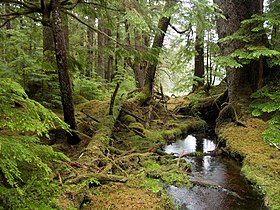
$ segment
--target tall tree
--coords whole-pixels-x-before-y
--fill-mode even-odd
[[[154,87],[155,77],[157,66],[159,62],[159,56],[161,49],[163,45],[164,38],[171,19],[170,11],[172,8],[175,2],[174,0],[167,0],[163,9],[164,15],[159,19],[158,24],[158,29],[155,35],[152,46],[154,61],[149,63],[147,68],[144,86],[143,88],[143,92],[145,95],[145,99],[144,101],[146,102],[152,99],[154,91]]]
[[[76,124],[75,116],[74,112],[73,93],[72,84],[68,67],[68,57],[66,40],[63,28],[60,1],[58,0],[52,0],[52,15],[53,19],[52,22],[52,26],[55,44],[55,50],[58,69],[59,80],[61,93],[61,98],[63,107],[64,117],[64,121],[69,124],[71,129],[76,130],[77,125]],[[79,143],[79,139],[75,136],[69,136],[67,141],[71,144],[75,144]]]
[[[204,31],[202,30],[198,30],[200,29],[198,25],[197,25],[195,45],[195,60],[194,73],[196,84],[193,85],[193,91],[197,90],[200,87],[204,85],[204,81],[203,83],[204,77]]]
[[[260,13],[262,10],[263,0],[213,0],[220,8],[223,12],[225,19],[219,18],[217,20],[217,24],[218,34],[220,39],[233,34],[238,31],[241,25],[241,21],[251,18],[252,15]],[[226,72],[228,87],[228,94],[230,102],[241,101],[245,99],[248,100],[250,95],[255,88],[255,83],[259,83],[251,78],[263,79],[259,78],[262,70],[260,66],[255,63],[249,63],[251,64],[245,65],[241,68],[227,68]],[[220,43],[221,51],[223,55],[228,55],[232,53],[236,50],[244,47],[245,43],[239,40],[232,40],[234,41]],[[250,30],[250,28],[247,29]]]
[[[87,62],[86,77],[91,78],[92,78],[92,74],[94,61],[94,49],[93,51],[94,43],[94,35],[93,30],[91,30],[88,26],[87,29],[87,53],[88,59],[87,57]]]
[[[205,19],[206,14],[203,9],[200,4],[207,4],[207,1],[202,0],[198,0],[198,2],[193,2],[195,3],[194,8],[197,12],[196,22],[196,26],[195,45],[195,49],[194,68],[194,74],[195,78],[194,79],[195,83],[193,86],[193,91],[204,85],[204,42],[205,26],[203,25],[206,18]]]
[[[104,82],[105,78],[105,48],[106,38],[104,34],[102,34],[105,33],[104,18],[102,17],[98,19],[98,30],[102,32],[104,32],[102,33],[98,33],[98,54],[97,71],[98,75],[103,79]]]

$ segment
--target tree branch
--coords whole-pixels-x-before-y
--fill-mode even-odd
[[[35,2],[27,1],[22,2],[24,1],[12,0],[2,0],[2,3],[6,3],[18,5],[31,10],[37,9],[40,7],[36,4],[33,3]]]
[[[3,22],[5,23],[2,23],[0,26],[0,28],[4,26],[10,21],[17,18],[18,17],[24,15],[26,15],[34,13],[34,11],[25,11],[27,12],[18,13],[20,12],[7,14],[1,15],[0,16],[0,17],[10,17]],[[13,16],[11,17],[8,16]]]
[[[81,4],[92,5],[97,6],[95,7],[103,8],[109,10],[118,12],[125,13],[125,11],[120,9],[116,9],[114,8],[108,7],[104,5],[92,2],[80,2]]]
[[[177,29],[175,28],[177,27],[173,26],[170,22],[169,25],[175,32],[176,32],[180,34],[183,34],[190,30],[191,24],[189,24],[188,28],[182,31],[180,31]]]
[[[86,26],[90,29],[100,34],[104,35],[104,36],[118,44],[118,45],[123,46],[123,44],[119,42],[115,39],[110,36],[104,32],[96,28],[91,26],[87,23],[82,20],[73,14],[67,11],[62,11],[73,18],[79,22]]]

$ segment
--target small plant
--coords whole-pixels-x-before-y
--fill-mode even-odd
[[[54,161],[69,160],[63,153],[55,152],[50,146],[40,144],[38,137],[44,135],[48,137],[48,130],[60,125],[63,129],[69,130],[68,126],[52,112],[37,102],[29,99],[23,88],[17,83],[10,79],[1,79],[0,84],[0,149],[0,202],[2,205],[0,209],[52,209],[52,202],[59,190],[58,184],[52,183],[49,175],[52,173],[49,163]]]
[[[268,127],[263,134],[264,134],[264,138],[271,143],[272,143],[279,146],[280,144],[280,93],[280,89],[279,84],[277,85],[272,85],[266,86],[254,93],[251,97],[255,99],[253,102],[251,106],[252,110],[252,115],[256,117],[263,116],[261,115],[267,114],[271,115],[270,120],[268,120],[269,127],[268,125]]]
[[[104,87],[102,87],[102,82],[100,82],[100,80],[97,75],[95,75],[91,78],[86,78],[85,76],[81,75],[77,75],[74,80],[74,94],[83,96],[85,98],[89,100],[98,99],[96,100],[101,100],[105,98],[106,96],[106,91]]]

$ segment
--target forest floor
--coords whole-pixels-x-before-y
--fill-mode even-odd
[[[204,130],[207,126],[205,121],[200,119],[195,113],[182,113],[182,108],[194,104],[199,106],[200,102],[197,96],[186,96],[168,100],[167,103],[155,103],[152,107],[139,107],[127,99],[124,103],[119,103],[114,116],[104,119],[109,108],[109,101],[89,101],[76,106],[79,136],[82,140],[80,144],[72,146],[65,144],[65,136],[60,133],[53,133],[53,147],[59,151],[63,151],[72,160],[64,166],[56,169],[56,173],[63,190],[59,199],[61,209],[83,209],[87,210],[96,209],[100,210],[105,209],[173,209],[172,202],[165,193],[162,183],[180,185],[191,186],[185,172],[192,169],[186,164],[178,165],[172,155],[165,154],[162,150],[163,146],[175,141],[178,137],[194,130]],[[240,158],[243,163],[242,171],[250,182],[257,184],[264,194],[266,203],[274,209],[280,208],[279,200],[280,172],[280,155],[278,151],[262,140],[261,134],[266,127],[266,122],[246,116],[240,119],[244,125],[240,126],[233,122],[224,123],[216,130],[219,137],[225,141],[226,150],[231,157]],[[215,92],[215,96],[202,96],[202,102],[208,104],[211,98],[216,104],[222,94]],[[153,120],[147,122],[149,114]],[[184,108],[183,112],[190,111]]]
[[[206,126],[206,122],[197,117],[176,115],[171,111],[177,104],[181,104],[183,99],[177,99],[167,105],[155,104],[151,114],[153,120],[147,125],[147,116],[150,110],[149,107],[137,107],[133,102],[127,101],[123,104],[120,112],[115,111],[116,116],[106,117],[109,107],[109,101],[89,101],[76,106],[76,110],[78,122],[78,134],[81,139],[80,144],[70,146],[65,143],[66,136],[61,131],[52,133],[53,147],[58,151],[64,152],[72,160],[56,170],[57,177],[62,186],[63,190],[59,199],[59,204],[62,209],[128,209],[172,209],[172,203],[165,193],[162,183],[189,186],[191,185],[186,176],[186,170],[190,170],[190,165],[182,163],[178,166],[176,161],[172,155],[165,154],[161,149],[167,144],[174,141],[180,136],[191,130],[203,130]]]

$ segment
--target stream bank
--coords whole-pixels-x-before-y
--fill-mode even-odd
[[[186,186],[191,186],[186,175],[189,166],[187,164],[181,167],[176,166],[173,156],[163,155],[161,149],[165,145],[171,143],[187,132],[191,132],[199,129],[203,131],[206,127],[206,122],[197,117],[180,114],[175,114],[171,111],[162,107],[155,107],[157,108],[149,127],[144,126],[146,121],[145,117],[149,110],[145,107],[138,107],[131,103],[126,103],[119,115],[115,120],[115,123],[110,123],[109,126],[104,122],[102,117],[107,115],[98,110],[94,114],[92,107],[102,107],[105,113],[108,103],[102,102],[102,106],[96,102],[91,102],[80,105],[80,130],[88,136],[82,141],[80,146],[61,148],[70,156],[72,161],[71,170],[67,175],[62,171],[58,171],[59,176],[62,177],[62,184],[66,186],[65,191],[60,200],[65,209],[70,206],[74,206],[79,209],[142,209],[171,209],[170,205],[170,201],[164,193],[160,184],[161,180],[165,180],[171,184],[180,181],[185,182]],[[229,142],[235,142],[229,134],[232,127],[242,128],[234,123],[230,123],[216,130],[220,137]],[[243,154],[239,155],[242,144],[233,147],[226,143],[228,154],[237,157],[243,157]],[[277,207],[277,200],[275,199],[273,204],[268,198],[266,193],[266,204]],[[254,128],[254,123],[251,123],[253,128],[259,130],[257,136],[261,139],[261,130],[258,126]],[[275,164],[279,163],[278,156],[270,155],[275,160]],[[232,131],[232,135],[238,133],[243,134],[247,131]],[[99,139],[97,134],[104,134],[105,132],[110,134],[104,135]],[[245,142],[243,136],[238,136],[238,139]],[[89,145],[91,149],[84,149]],[[258,158],[258,153],[254,155]],[[256,183],[250,179],[251,183]],[[274,189],[273,193],[278,193]],[[78,185],[79,189],[75,189]]]
[[[271,146],[262,139],[262,134],[266,127],[267,126],[265,122],[256,118],[247,117],[240,118],[244,126],[239,126],[234,123],[226,123],[219,127],[220,128],[215,130],[221,140],[222,139],[225,145],[226,150],[230,156],[242,160],[242,167],[241,171],[250,182],[258,187],[259,189],[264,195],[265,204],[272,210],[280,210],[280,153],[276,148]]]
[[[173,109],[178,113],[187,115],[190,114],[196,114],[208,122],[212,122],[216,123],[215,128],[215,132],[223,145],[225,153],[233,158],[242,162],[242,166],[241,171],[249,182],[250,182],[258,188],[264,196],[265,205],[274,210],[280,210],[280,152],[263,139],[263,133],[267,126],[266,122],[258,118],[254,118],[248,115],[248,106],[239,107],[228,103],[228,98],[225,97],[226,84],[221,84],[210,90],[209,95],[202,92],[193,93],[183,98],[176,99],[177,106]]]
[[[174,199],[175,207],[181,210],[190,210],[205,209],[210,210],[223,209],[237,209],[247,209],[262,210],[266,209],[264,205],[262,197],[245,179],[240,172],[240,163],[227,156],[223,156],[220,154],[214,154],[208,151],[214,151],[217,147],[214,137],[207,135],[203,133],[189,135],[167,146],[163,149],[169,154],[174,154],[176,158],[180,155],[182,161],[192,164],[192,170],[187,173],[193,186],[191,187],[179,187],[171,185],[167,187],[168,194]],[[183,153],[187,155],[182,156]]]

